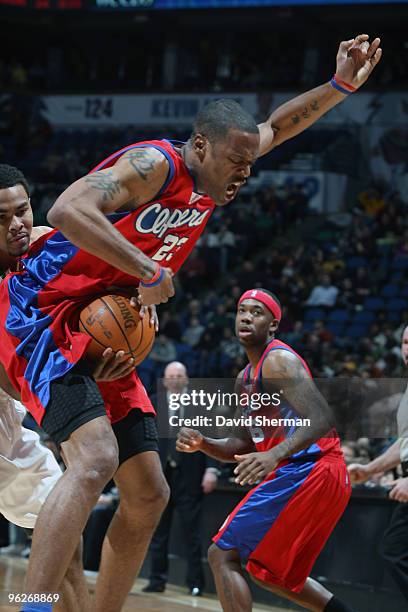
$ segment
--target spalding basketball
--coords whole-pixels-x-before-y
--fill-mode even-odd
[[[90,359],[95,360],[101,357],[105,349],[109,347],[115,351],[124,350],[127,356],[134,358],[136,366],[146,358],[152,347],[155,336],[154,326],[149,326],[149,314],[147,310],[143,318],[141,318],[137,309],[131,306],[129,298],[119,295],[108,295],[96,299],[81,311],[79,322],[79,330],[86,333],[92,338],[92,342],[88,346],[86,354]]]

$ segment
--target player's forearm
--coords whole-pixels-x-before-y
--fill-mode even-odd
[[[103,260],[127,274],[141,278],[151,278],[155,272],[155,264],[139,249],[130,243],[110,222],[98,208],[99,207],[80,203],[87,201],[87,188],[78,196],[79,204],[67,197],[61,196],[50,210],[47,216],[48,221],[57,228],[76,246]],[[94,194],[88,193],[89,197]]]
[[[204,437],[200,450],[209,456],[223,462],[235,462],[234,455],[239,454],[244,454],[248,452],[252,452],[254,449],[253,444],[250,440],[238,438],[232,438],[216,439]]]
[[[396,441],[392,446],[387,449],[384,453],[366,465],[366,467],[372,475],[386,471],[394,468],[400,464],[400,442]]]
[[[273,452],[279,462],[286,459],[307,448],[323,437],[328,436],[334,436],[335,434],[334,430],[329,431],[327,422],[322,421],[318,426],[308,427],[310,426],[298,427],[294,433],[279,444],[273,448]]]
[[[266,122],[260,126],[261,138],[261,155],[263,155],[273,148],[285,141],[294,137],[312,125],[321,117],[335,106],[344,100],[348,96],[333,88],[328,82],[290,100],[279,107],[274,111]],[[271,145],[269,147],[266,138],[264,147],[262,133],[267,133],[268,129],[274,131],[274,137]]]

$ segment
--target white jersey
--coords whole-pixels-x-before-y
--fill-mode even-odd
[[[38,434],[21,426],[26,411],[23,405],[11,398],[0,389],[0,512],[11,522],[24,528],[33,528],[40,510],[45,500],[62,473],[60,468],[52,452],[41,444]]]

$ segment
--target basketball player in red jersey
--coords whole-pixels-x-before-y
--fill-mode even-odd
[[[34,539],[26,589],[35,592],[56,590],[90,510],[104,485],[114,475],[122,500],[105,540],[96,594],[96,607],[107,612],[120,609],[144,557],[152,533],[167,502],[168,490],[160,467],[152,407],[136,373],[112,383],[95,385],[82,358],[89,342],[88,336],[75,331],[79,307],[96,295],[106,293],[108,286],[126,287],[137,286],[144,305],[163,303],[174,294],[172,276],[187,258],[216,205],[228,205],[249,176],[251,167],[258,157],[302,131],[364,83],[380,59],[379,38],[370,44],[365,34],[340,44],[335,77],[329,82],[283,105],[260,127],[238,104],[227,100],[211,103],[198,114],[189,143],[177,145],[165,140],[136,143],[114,153],[88,175],[70,186],[50,209],[48,220],[59,229],[37,240],[24,260],[24,272],[7,278],[0,291],[0,360],[11,382],[38,423],[61,445],[67,464],[63,483],[49,496]]]
[[[11,522],[30,530],[34,528],[41,506],[57,480],[62,476],[62,471],[49,450],[41,445],[38,434],[23,427],[21,422],[25,412],[24,407],[0,390],[0,467],[1,475],[0,510]],[[10,271],[18,269],[19,257],[26,252],[30,243],[45,234],[51,232],[53,228],[42,226],[33,227],[33,218],[31,209],[28,183],[21,171],[11,166],[0,164],[0,267],[0,279]],[[87,612],[90,602],[82,565],[82,545],[78,547],[60,586],[61,602],[61,609],[74,612]],[[133,360],[124,358],[124,350],[115,354],[111,349],[106,349],[100,360],[95,366],[93,377],[97,380],[108,382],[127,375],[133,370]]]
[[[248,356],[249,364],[238,376],[238,389],[245,392],[269,395],[266,391],[279,392],[279,407],[267,403],[256,411],[246,408],[241,412],[252,420],[253,426],[237,428],[236,433],[225,439],[206,438],[198,431],[184,428],[178,434],[177,449],[184,452],[201,451],[222,461],[238,461],[235,472],[237,484],[257,484],[231,513],[215,537],[209,552],[209,559],[224,612],[251,612],[252,596],[241,567],[242,560],[247,560],[246,568],[257,584],[306,608],[318,612],[350,612],[350,608],[317,582],[308,577],[314,562],[348,503],[351,489],[338,438],[331,425],[332,418],[329,408],[314,383],[306,363],[292,348],[274,337],[281,317],[280,304],[274,295],[263,289],[246,291],[239,300],[236,319],[236,333]],[[311,425],[295,428],[292,421],[304,417],[310,418]],[[271,418],[286,420],[281,427],[271,427]]]

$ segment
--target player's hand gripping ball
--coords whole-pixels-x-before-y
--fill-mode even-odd
[[[150,315],[147,308],[142,318],[140,314],[140,307],[135,307],[130,304],[129,298],[119,295],[108,295],[97,298],[83,309],[80,314],[79,325],[79,331],[84,332],[90,336],[92,340],[87,348],[86,355],[92,362],[100,358],[106,348],[111,347],[115,353],[121,350],[125,351],[126,356],[134,358],[134,365],[140,364],[148,355],[152,347],[155,337],[155,328],[150,323]]]

